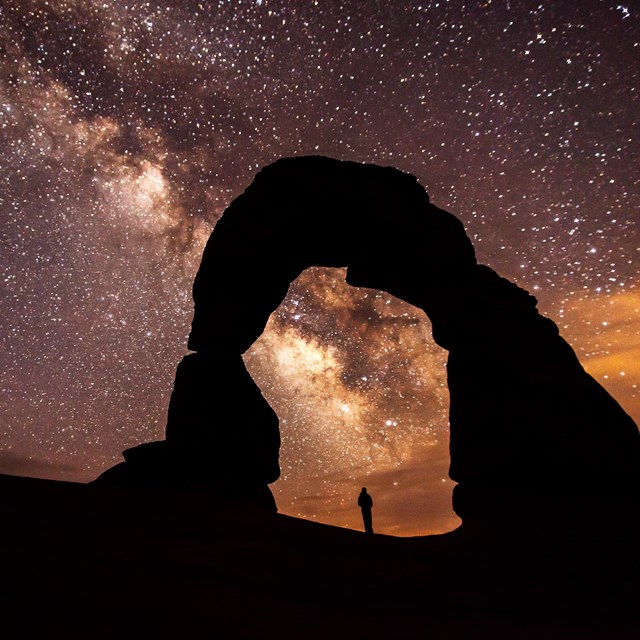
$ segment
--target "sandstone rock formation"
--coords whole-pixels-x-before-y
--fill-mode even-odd
[[[194,285],[195,312],[188,347],[198,354],[187,356],[179,366],[170,407],[166,443],[154,445],[171,452],[172,459],[193,460],[198,473],[181,470],[198,482],[234,484],[254,496],[278,477],[278,420],[248,375],[240,357],[262,333],[269,316],[283,300],[292,281],[308,266],[346,266],[348,283],[384,290],[424,310],[432,322],[434,340],[449,351],[448,380],[451,397],[451,478],[457,482],[453,506],[465,521],[492,510],[525,508],[562,509],[577,505],[627,503],[639,496],[640,436],[633,421],[601,386],[586,373],[552,321],[538,314],[535,297],[476,262],[473,247],[458,219],[433,205],[415,178],[395,169],[313,157],[283,159],[265,168],[223,214],[208,241]]]
[[[267,485],[279,478],[278,454],[280,443],[278,418],[249,374],[239,353],[228,352],[221,348],[215,353],[188,354],[178,366],[168,412],[166,441],[147,443],[123,452],[125,461],[101,475],[95,482],[102,484],[129,486],[153,489],[198,491],[255,503],[276,511],[275,501]]]

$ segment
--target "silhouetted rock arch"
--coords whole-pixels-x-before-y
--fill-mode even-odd
[[[179,366],[169,411],[166,447],[182,469],[198,468],[198,482],[238,487],[248,493],[278,479],[279,421],[244,367],[241,356],[261,334],[270,315],[283,300],[292,281],[308,266],[347,266],[347,283],[384,290],[424,310],[432,322],[434,340],[449,351],[451,478],[458,483],[454,495],[454,508],[464,519],[496,509],[591,507],[637,499],[640,456],[640,437],[633,421],[604,389],[584,371],[570,346],[560,336],[555,323],[537,313],[535,297],[476,262],[473,247],[458,219],[433,205],[415,177],[394,169],[315,156],[283,159],[263,169],[244,193],[234,200],[218,222],[208,242],[194,285],[195,312],[188,347],[194,351]]]

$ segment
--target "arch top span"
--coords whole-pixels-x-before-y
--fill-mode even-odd
[[[427,287],[437,288],[467,272],[476,264],[474,250],[461,222],[453,215],[431,204],[427,193],[414,176],[393,168],[335,160],[320,156],[282,159],[262,169],[245,192],[233,201],[217,223],[207,244],[193,290],[196,309],[189,341],[189,349],[200,351],[218,347],[216,336],[222,334],[232,347],[244,353],[260,335],[270,315],[284,299],[290,283],[305,269],[312,266],[347,267],[347,282],[353,285],[381,289],[420,307]]]

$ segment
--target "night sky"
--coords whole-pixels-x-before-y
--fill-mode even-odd
[[[192,311],[191,286],[207,236],[227,205],[249,184],[259,168],[283,156],[314,154],[393,166],[416,175],[436,205],[458,215],[473,240],[479,260],[533,293],[542,312],[555,320],[585,367],[640,421],[640,6],[613,0],[376,2],[313,0],[223,2],[0,0],[0,298],[0,472],[88,481],[119,460],[122,449],[162,438],[175,367],[185,353]],[[272,486],[281,512],[342,526],[361,527],[356,499],[362,485],[374,496],[374,527],[381,532],[407,535],[452,529],[458,522],[450,507],[452,483],[448,479],[446,353],[433,343],[425,314],[383,293],[348,287],[342,270],[313,269],[303,273],[244,360],[281,419],[283,478]]]

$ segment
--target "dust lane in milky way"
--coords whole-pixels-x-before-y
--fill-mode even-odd
[[[632,6],[603,0],[577,3],[483,2],[306,3],[259,1],[236,3],[6,0],[0,6],[1,71],[0,242],[1,330],[0,471],[87,480],[118,460],[121,449],[162,437],[174,369],[185,352],[192,307],[190,289],[204,243],[221,212],[249,183],[259,168],[279,157],[311,153],[394,166],[418,176],[436,204],[457,214],[473,239],[480,260],[535,294],[588,368],[637,420],[640,351],[638,115],[640,16]],[[445,530],[454,526],[447,475],[447,395],[443,351],[433,343],[425,315],[386,294],[347,287],[341,270],[315,269],[303,273],[245,360],[281,419],[283,479],[274,485],[281,511],[342,525],[359,526],[355,500],[362,484],[369,486],[376,499],[377,530],[403,534]]]

